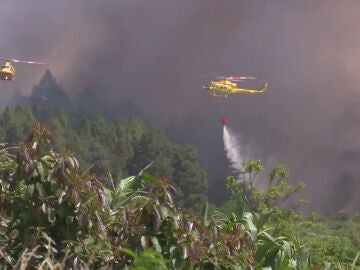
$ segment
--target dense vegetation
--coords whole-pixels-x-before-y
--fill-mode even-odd
[[[207,204],[207,184],[204,170],[200,168],[197,153],[192,146],[170,143],[160,129],[150,128],[138,117],[115,117],[110,121],[95,110],[89,111],[83,107],[58,109],[71,102],[48,71],[30,97],[22,100],[25,106],[8,107],[0,117],[0,142],[8,142],[0,146],[0,269],[243,269],[360,269],[360,216],[341,213],[334,218],[320,219],[314,214],[307,218],[296,213],[297,208],[308,202],[297,198],[305,184],[288,185],[289,174],[284,164],[277,164],[270,172],[268,178],[261,179],[267,188],[260,190],[254,189],[254,182],[263,166],[259,160],[247,162],[244,166],[243,179],[227,178],[226,185],[231,195],[229,200],[219,207]],[[90,102],[84,94],[82,102]],[[137,109],[124,106],[131,111]]]
[[[0,264],[3,269],[172,269],[311,269],[318,267],[341,269],[357,269],[359,262],[355,239],[350,243],[343,242],[336,245],[326,243],[330,238],[323,238],[320,242],[307,244],[302,239],[308,232],[302,228],[316,228],[321,225],[312,220],[306,220],[291,210],[283,211],[275,203],[301,190],[302,185],[292,186],[287,184],[288,173],[283,165],[278,165],[270,172],[268,189],[261,192],[253,190],[251,181],[263,165],[258,161],[248,162],[245,167],[245,181],[239,182],[232,177],[228,178],[227,185],[231,192],[231,201],[235,202],[229,214],[216,211],[210,213],[206,203],[201,215],[183,208],[179,208],[173,198],[177,188],[162,179],[154,177],[147,173],[151,167],[140,170],[136,176],[130,176],[120,180],[110,179],[111,187],[105,187],[94,174],[80,170],[79,162],[71,152],[56,152],[52,132],[39,123],[35,123],[33,131],[19,147],[8,149],[2,145],[0,156]],[[319,250],[311,250],[311,246],[323,248]],[[360,228],[353,223],[355,230]]]
[[[105,188],[95,176],[79,171],[79,164],[75,157],[66,153],[57,153],[52,150],[52,133],[38,123],[34,131],[12,156],[4,147],[1,153],[0,169],[3,176],[1,180],[1,221],[0,256],[3,267],[24,269],[29,266],[44,269],[85,269],[89,268],[116,269],[176,269],[197,268],[202,269],[245,268],[255,263],[253,241],[256,236],[254,230],[248,235],[246,227],[240,223],[221,220],[208,219],[205,208],[203,219],[190,211],[180,210],[174,203],[172,196],[174,187],[141,171],[137,176],[114,182],[111,189]],[[253,226],[250,215],[246,224]]]
[[[180,145],[169,142],[160,130],[147,127],[139,117],[128,119],[120,117],[113,122],[108,121],[98,113],[91,119],[85,119],[80,116],[69,118],[64,112],[58,111],[46,121],[48,126],[56,136],[56,143],[53,150],[76,152],[82,167],[88,168],[100,178],[106,186],[111,185],[108,181],[110,174],[114,179],[118,179],[135,174],[149,163],[154,162],[148,172],[158,177],[163,177],[170,183],[174,183],[177,187],[176,201],[181,206],[197,209],[207,200],[207,184],[204,171],[199,165],[198,156],[194,148],[188,145]],[[9,146],[15,146],[18,142],[23,140],[30,131],[31,125],[36,123],[35,117],[31,111],[18,104],[16,108],[8,107],[0,118],[0,142],[7,142]]]
[[[75,88],[71,89],[71,97],[56,80],[56,79],[48,69],[39,83],[32,90],[30,96],[24,96],[18,92],[14,91],[9,105],[14,108],[20,104],[29,109],[35,118],[40,119],[47,124],[59,111],[59,109],[65,113],[71,125],[75,124],[80,118],[87,119],[93,119],[97,114],[109,121],[113,122],[117,121],[120,115],[126,119],[139,118],[148,126],[154,126],[159,127],[170,141],[180,144],[189,144],[194,147],[202,158],[200,161],[201,167],[206,170],[206,177],[208,185],[207,190],[208,196],[213,201],[218,203],[226,199],[228,193],[225,186],[218,185],[219,179],[223,179],[228,175],[228,171],[226,157],[222,155],[223,151],[221,132],[215,132],[214,122],[199,115],[189,112],[189,115],[183,118],[178,115],[167,115],[158,119],[150,119],[146,114],[144,115],[142,108],[133,103],[130,99],[120,95],[121,91],[120,85],[118,98],[115,93],[110,97],[105,95],[103,90],[90,85],[83,89]],[[159,108],[154,108],[155,111],[161,110],[161,103]]]

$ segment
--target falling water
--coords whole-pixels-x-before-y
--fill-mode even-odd
[[[230,130],[228,128],[225,124],[223,127],[223,137],[224,145],[227,157],[231,165],[235,172],[240,174],[242,170],[243,166],[243,161],[244,163],[247,159],[246,151],[246,147],[241,145],[239,141],[239,137]]]

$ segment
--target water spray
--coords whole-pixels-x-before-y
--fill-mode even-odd
[[[228,120],[224,117],[223,119],[222,117],[223,131],[223,137],[225,152],[226,150],[226,155],[230,163],[230,167],[233,168],[234,172],[235,172],[240,175],[243,171],[243,164],[247,159],[246,151],[246,147],[241,145],[239,141],[239,136],[238,136],[231,131],[227,126]]]

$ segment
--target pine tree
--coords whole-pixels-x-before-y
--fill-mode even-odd
[[[62,108],[67,111],[71,105],[70,100],[66,93],[58,83],[49,70],[46,71],[39,84],[33,88],[32,94],[29,98],[29,103],[33,108],[33,112],[36,117],[45,120],[49,120],[53,116],[55,112],[58,108]]]

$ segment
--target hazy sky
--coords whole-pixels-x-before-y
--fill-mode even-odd
[[[278,162],[287,163],[294,182],[301,180],[307,183],[306,197],[310,199],[314,210],[333,211],[344,209],[359,211],[360,193],[360,87],[360,1],[319,0],[315,1],[258,0],[193,0],[189,1],[171,0],[109,0],[105,1],[87,0],[46,1],[42,0],[1,0],[0,5],[0,57],[28,59],[48,62],[47,66],[71,96],[89,86],[99,89],[99,96],[109,99],[124,97],[129,98],[141,108],[154,126],[164,126],[172,115],[184,119],[196,113],[201,122],[194,121],[193,126],[201,126],[217,135],[202,133],[204,143],[221,145],[223,141],[213,142],[211,138],[222,138],[219,119],[225,114],[229,119],[229,126],[240,134],[253,153],[253,158],[259,158],[269,165]],[[237,95],[226,100],[210,97],[200,88],[206,83],[211,72],[229,75],[248,75],[258,78],[245,86],[259,87],[266,81],[271,82],[268,91],[263,95]],[[17,77],[15,83],[1,82],[0,87],[6,97],[14,89],[19,89],[24,94],[29,94],[44,72],[44,66],[17,65]],[[184,137],[191,136],[192,130],[185,130]],[[205,154],[201,152],[199,158],[206,159]]]

